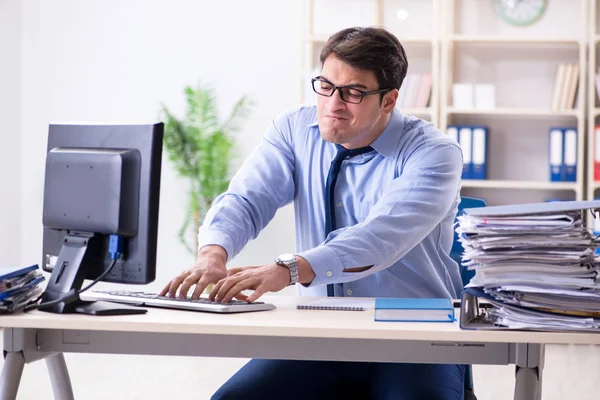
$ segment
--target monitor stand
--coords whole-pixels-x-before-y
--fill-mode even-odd
[[[94,233],[70,231],[65,237],[55,265],[47,286],[41,298],[42,303],[56,300],[81,288],[87,272],[82,267],[82,262],[90,240],[94,237]],[[40,311],[55,313],[78,313],[96,315],[119,315],[142,314],[148,311],[143,308],[128,306],[114,303],[82,301],[77,294],[56,304],[39,308]]]

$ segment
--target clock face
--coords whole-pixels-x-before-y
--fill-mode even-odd
[[[542,15],[546,7],[547,0],[494,0],[494,4],[496,11],[505,21],[514,25],[524,26],[529,25],[538,20]]]

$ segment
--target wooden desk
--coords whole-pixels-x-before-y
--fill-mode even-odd
[[[276,304],[277,310],[264,312],[224,315],[183,311],[152,309],[145,315],[105,317],[78,315],[56,315],[37,311],[26,314],[0,316],[0,326],[4,328],[4,347],[6,358],[0,379],[0,399],[15,399],[25,363],[46,358],[55,399],[73,399],[73,394],[67,369],[62,353],[84,353],[207,356],[221,357],[400,362],[412,362],[517,365],[515,399],[541,399],[541,382],[545,344],[600,344],[600,334],[490,331],[461,331],[457,323],[401,323],[373,321],[373,309],[361,312],[341,311],[298,310],[294,307],[299,301],[306,302],[308,298],[273,296],[263,300]]]

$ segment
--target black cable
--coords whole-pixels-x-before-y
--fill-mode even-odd
[[[57,299],[48,302],[40,303],[34,303],[30,304],[24,308],[25,312],[48,307],[62,302],[69,303],[76,300],[80,294],[88,290],[109,274],[116,264],[117,258],[113,258],[108,268],[92,282],[88,285],[82,289],[77,290],[73,289],[68,292],[64,295]]]

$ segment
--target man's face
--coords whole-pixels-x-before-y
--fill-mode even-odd
[[[381,127],[382,111],[391,112],[385,97],[383,102],[380,102],[381,94],[366,95],[359,104],[352,104],[344,101],[340,98],[339,89],[330,97],[317,95],[317,115],[321,137],[328,142],[343,145],[347,148],[356,148],[368,145],[381,133],[383,127]],[[351,86],[363,91],[370,91],[380,89],[374,72],[354,69],[331,54],[324,62],[320,77],[336,86]]]

